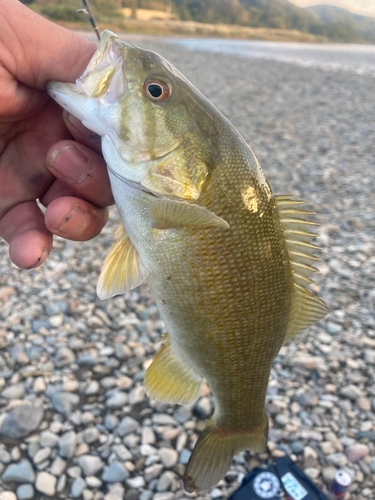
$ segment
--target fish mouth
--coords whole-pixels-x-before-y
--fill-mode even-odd
[[[112,106],[128,89],[128,84],[122,67],[124,50],[132,46],[119,40],[115,34],[107,30],[103,33],[97,49],[90,61],[82,76],[73,83],[47,82],[47,93],[65,109],[80,120],[86,127],[99,135],[103,136],[112,128],[117,128],[118,124],[113,122],[113,116],[110,120]]]

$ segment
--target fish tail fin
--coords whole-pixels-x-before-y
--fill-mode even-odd
[[[257,432],[235,432],[231,430],[219,428],[215,423],[214,415],[210,420],[196,444],[187,466],[184,478],[184,487],[187,492],[191,493],[206,490],[212,487],[220,481],[225,475],[231,464],[233,457],[241,451],[250,450],[253,452],[265,452],[268,436],[268,418],[264,412],[262,419],[262,424]]]

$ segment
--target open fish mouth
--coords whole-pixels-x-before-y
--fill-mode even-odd
[[[119,124],[113,120],[113,108],[118,100],[128,89],[127,81],[122,67],[123,63],[123,51],[132,46],[122,42],[113,34],[105,31],[98,47],[82,76],[73,83],[48,82],[47,87],[47,93],[65,109],[79,119],[89,129],[101,136],[111,132],[118,132]]]

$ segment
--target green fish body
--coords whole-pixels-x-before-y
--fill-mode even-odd
[[[305,220],[306,214],[290,196],[274,196],[252,151],[234,128],[209,101],[166,61],[156,54],[120,42],[114,34],[105,31],[98,49],[83,76],[73,85],[51,83],[49,89],[50,94],[91,129],[103,136],[103,153],[107,162],[112,188],[125,230],[106,258],[98,285],[98,296],[105,298],[124,292],[147,280],[167,329],[162,346],[145,375],[145,389],[153,400],[171,403],[191,404],[198,398],[203,378],[207,381],[215,400],[215,412],[198,441],[187,466],[184,482],[185,489],[190,492],[204,490],[214,485],[225,475],[234,455],[243,450],[264,451],[267,442],[268,420],[264,408],[271,365],[281,346],[299,332],[325,315],[326,306],[308,290],[316,246],[310,243],[315,235],[308,230],[315,223]]]

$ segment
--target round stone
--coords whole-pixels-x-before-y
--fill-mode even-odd
[[[347,457],[350,462],[355,463],[359,461],[362,457],[363,458],[370,454],[368,453],[370,452],[369,447],[365,444],[356,443],[346,448],[345,453]]]
[[[122,482],[128,478],[130,474],[126,468],[118,461],[113,461],[104,471],[102,475],[102,480],[109,483],[113,483]]]
[[[18,463],[9,465],[6,469],[2,476],[2,480],[5,482],[12,482],[12,481],[20,483],[33,483],[35,479],[35,475],[34,470],[31,464],[27,459],[23,459]]]
[[[163,462],[164,467],[169,468],[173,467],[178,461],[178,452],[175,450],[171,448],[160,448],[158,451],[162,464]]]
[[[11,491],[3,491],[1,492],[0,493],[0,500],[17,500],[17,498],[15,494]]]
[[[48,496],[54,496],[56,492],[56,490],[57,478],[51,474],[50,474],[46,472],[39,472],[36,478],[35,487],[39,492]]]
[[[61,391],[56,393],[52,395],[52,405],[55,410],[61,414],[65,414],[71,412],[80,402],[80,396],[74,393]]]
[[[18,406],[9,412],[4,421],[0,429],[0,434],[12,439],[22,439],[38,429],[44,417],[44,409],[40,406],[36,406],[27,404]]]
[[[79,498],[82,494],[83,491],[86,486],[86,484],[85,480],[81,477],[77,477],[73,482],[71,489],[71,493],[74,499],[75,498]]]
[[[18,487],[16,492],[18,500],[28,500],[34,498],[34,489],[33,485],[29,484],[23,484]]]
[[[92,455],[82,455],[78,460],[79,465],[82,469],[85,475],[88,476],[95,476],[99,471],[103,469],[105,465],[103,461],[102,461],[100,457]]]
[[[65,458],[70,458],[74,455],[75,447],[76,449],[77,436],[75,432],[73,431],[68,431],[60,437],[59,442],[60,455]]]
[[[59,349],[55,357],[55,366],[58,368],[62,368],[75,362],[75,356],[74,352],[70,349],[66,347],[64,347]]]

